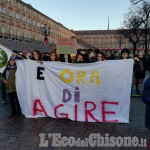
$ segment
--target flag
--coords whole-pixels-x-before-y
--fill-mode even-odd
[[[9,59],[10,59],[11,55],[12,55],[12,51],[5,47],[0,44],[0,73],[4,73],[2,72],[4,71]]]

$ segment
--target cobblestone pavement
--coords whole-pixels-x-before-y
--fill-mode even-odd
[[[33,119],[23,118],[25,117],[21,116],[18,118],[9,118],[11,111],[9,103],[9,100],[7,100],[7,104],[2,104],[1,101],[1,97],[0,100],[0,150],[33,150],[48,149],[52,150],[61,149],[72,149],[76,150],[77,148],[68,148],[70,147],[64,148],[55,148],[51,146],[52,141],[49,138],[48,142],[49,144],[47,148],[39,148],[40,140],[39,134],[42,133],[46,133],[47,136],[49,132],[50,133],[61,133],[61,136],[65,136],[68,137],[72,136],[76,138],[80,138],[83,139],[89,136],[89,134],[94,133],[100,133],[103,137],[107,133],[111,136],[118,137],[116,136],[126,137],[124,136],[129,136],[133,137],[136,136],[139,138],[143,138],[148,140],[149,134],[148,130],[144,127],[144,122],[145,106],[142,102],[140,98],[131,98],[130,113],[130,123],[128,124],[118,123],[120,124],[110,123],[92,123],[76,122],[69,120],[59,120],[51,118],[43,118]],[[106,150],[112,149],[117,150],[127,149],[131,150],[133,149],[137,150],[148,149],[146,148],[119,148],[115,147],[117,148],[100,148]],[[87,148],[78,148],[80,149],[101,149],[99,148],[85,147]]]

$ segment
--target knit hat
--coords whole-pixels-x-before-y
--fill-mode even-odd
[[[123,53],[127,53],[129,56],[129,50],[126,48],[124,48],[121,52],[121,56],[122,54]]]
[[[9,60],[10,61],[15,61],[15,58],[11,56]]]

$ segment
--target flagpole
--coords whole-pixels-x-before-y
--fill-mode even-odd
[[[16,55],[24,60],[26,59],[22,57],[18,54],[12,51],[12,53],[16,54]]]

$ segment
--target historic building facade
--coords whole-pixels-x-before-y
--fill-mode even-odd
[[[65,27],[61,24],[55,21],[39,11],[35,9],[29,4],[27,4],[20,0],[0,0],[0,36],[3,37],[27,41],[31,41],[38,42],[40,43],[44,41],[44,37],[41,33],[41,27],[42,29],[46,23],[48,29],[49,27],[50,29],[50,36],[48,36],[48,39],[49,43],[54,44],[56,44],[56,41],[57,37],[64,37],[68,38],[76,35],[72,32],[72,31]]]
[[[123,37],[119,32],[119,30],[84,30],[82,31],[74,31],[75,35],[76,33],[77,38],[79,38],[91,45],[92,45],[98,49],[104,51],[109,54],[115,51],[116,52],[124,48],[128,48],[130,51],[130,55],[133,55],[133,47],[132,43],[128,40],[124,38]],[[139,45],[138,44],[136,53],[139,53],[140,51],[144,51],[144,47],[143,45]]]

